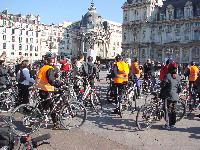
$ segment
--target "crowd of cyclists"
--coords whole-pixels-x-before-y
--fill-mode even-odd
[[[174,60],[170,58],[163,64],[159,63],[155,63],[148,58],[142,67],[139,63],[136,57],[130,65],[121,55],[117,55],[114,62],[111,63],[108,68],[109,72],[109,77],[115,86],[113,99],[116,106],[112,113],[116,114],[120,114],[120,106],[121,100],[119,96],[123,91],[128,82],[132,82],[136,85],[137,98],[141,99],[144,93],[150,93],[154,91],[159,79],[160,83],[159,98],[163,99],[167,99],[168,115],[168,122],[162,128],[169,129],[174,128],[176,121],[176,103],[180,98],[180,94],[182,91],[182,80],[188,78],[189,84],[189,94],[194,93],[200,97],[200,81],[199,70],[194,61],[191,64],[183,70]],[[34,85],[34,89],[38,89],[40,99],[48,99],[47,101],[42,101],[41,106],[43,110],[52,109],[54,104],[48,98],[50,94],[56,91],[55,89],[60,87],[66,84],[66,81],[70,82],[72,76],[79,79],[83,79],[83,84],[89,81],[91,88],[95,89],[95,80],[99,81],[99,74],[101,65],[99,60],[94,63],[92,55],[85,59],[83,55],[79,56],[78,58],[73,60],[63,59],[56,63],[55,62],[55,55],[51,53],[46,54],[43,61],[36,62],[32,64],[22,58],[15,64],[13,68],[5,65],[6,54],[4,52],[0,57],[0,85],[2,90],[5,85],[9,85],[13,78],[16,78],[18,91],[18,95],[15,107],[24,104],[28,104],[30,100],[30,86]],[[59,129],[58,118],[55,112],[51,113],[51,117],[53,124],[53,129]],[[79,93],[82,90],[86,90],[86,86],[82,89],[79,89]],[[73,87],[80,86],[76,83]]]

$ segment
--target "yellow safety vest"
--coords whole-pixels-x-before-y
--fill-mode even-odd
[[[46,76],[46,72],[50,69],[53,69],[53,67],[48,65],[44,65],[39,71],[37,76],[36,83],[36,88],[40,90],[51,92],[55,91],[54,90],[54,86],[51,86],[48,82],[48,80]]]
[[[128,64],[123,61],[118,62],[116,63],[117,69],[117,74],[114,78],[114,83],[121,84],[122,84],[128,81],[129,68]]]

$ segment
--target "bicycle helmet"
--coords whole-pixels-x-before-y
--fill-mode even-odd
[[[192,62],[190,63],[192,66],[196,64],[195,63],[194,61],[190,61]]]
[[[121,60],[122,58],[122,56],[118,54],[115,58],[115,60]]]

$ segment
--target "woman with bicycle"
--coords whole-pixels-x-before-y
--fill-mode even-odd
[[[181,78],[180,77],[177,73],[177,65],[173,60],[168,66],[168,72],[164,78],[164,79],[161,84],[161,91],[160,96],[161,98],[166,100],[167,98],[167,108],[166,112],[169,114],[165,116],[169,118],[166,118],[167,122],[163,127],[165,129],[169,129],[174,128],[174,127],[176,123],[176,103],[179,99],[179,93],[181,90],[181,85],[180,87],[181,82]]]

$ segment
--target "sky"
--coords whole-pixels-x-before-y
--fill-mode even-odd
[[[63,21],[67,21],[71,22],[81,20],[82,15],[83,15],[87,12],[89,7],[91,3],[91,0],[0,0],[0,11],[7,9],[9,14],[10,13],[17,14],[21,13],[23,15],[31,14],[35,15],[39,15],[41,18],[41,23],[50,24],[54,23],[55,24],[62,23]],[[102,17],[103,18],[112,21],[122,23],[122,10],[121,8],[123,4],[126,0],[94,0],[95,5],[97,9],[97,11]]]

